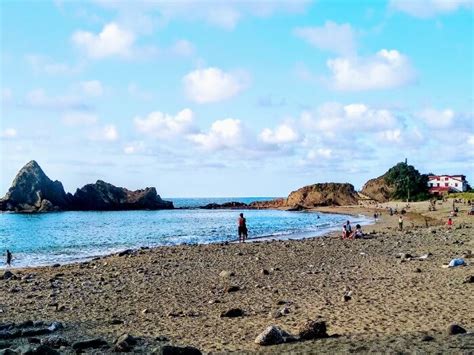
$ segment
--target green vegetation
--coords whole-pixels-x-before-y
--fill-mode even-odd
[[[428,189],[428,175],[422,174],[411,165],[409,165],[405,162],[401,162],[388,170],[384,177],[385,181],[390,185],[394,187],[394,191],[391,197],[393,199],[414,201],[425,200],[429,198]]]
[[[463,199],[474,201],[474,192],[461,192],[457,193],[451,193],[445,196],[448,198]]]

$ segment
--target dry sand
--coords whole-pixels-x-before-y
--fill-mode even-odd
[[[166,336],[171,343],[196,346],[204,352],[225,353],[233,351],[274,353],[395,352],[437,352],[474,353],[474,334],[447,336],[446,329],[450,323],[459,323],[471,333],[474,329],[474,284],[462,282],[474,273],[472,266],[445,269],[440,266],[474,249],[474,216],[467,216],[467,206],[459,204],[460,214],[454,219],[455,227],[449,231],[444,224],[452,205],[447,201],[434,212],[428,212],[428,203],[410,204],[403,232],[397,231],[397,216],[389,216],[385,209],[387,205],[372,205],[319,209],[328,212],[373,214],[375,206],[383,213],[378,224],[364,227],[372,239],[347,241],[335,235],[305,240],[261,242],[242,244],[163,247],[137,251],[132,255],[107,257],[81,264],[13,270],[22,280],[0,280],[0,323],[30,320],[61,321],[67,328],[61,333],[71,341],[99,336],[111,343],[119,335],[126,332],[144,339],[138,350],[149,352],[160,344],[155,337]],[[338,333],[341,337],[265,347],[254,344],[255,337],[269,325],[277,325],[294,334],[307,319],[320,319],[327,321],[329,335]],[[221,318],[221,312],[237,307],[244,311],[244,316],[235,318]],[[432,253],[426,260],[397,259],[399,252],[417,256]],[[289,314],[276,318],[271,314],[288,307]],[[352,290],[352,299],[344,302],[343,297],[346,290]],[[236,275],[224,277],[219,275],[224,269]],[[229,286],[239,286],[236,292],[225,292]],[[424,335],[433,336],[433,341],[421,341]],[[474,258],[465,260],[473,264]]]

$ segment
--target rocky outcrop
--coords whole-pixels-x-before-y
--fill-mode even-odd
[[[162,200],[154,187],[133,191],[107,183],[99,179],[95,184],[88,184],[76,191],[73,200],[73,209],[78,210],[140,210],[147,209],[151,210],[166,209],[172,209],[174,203]]]
[[[385,175],[367,181],[364,185],[361,191],[362,194],[378,202],[386,202],[390,200],[390,198],[394,191],[394,187],[389,185],[385,179]]]
[[[205,209],[242,209],[249,208],[249,205],[245,203],[241,202],[231,201],[233,202],[228,202],[220,204],[215,203],[211,203],[204,206],[199,207]]]
[[[58,181],[53,181],[48,178],[36,161],[33,160],[28,163],[19,171],[5,197],[0,200],[0,210],[5,211],[42,212],[62,210],[68,209],[71,201],[71,195],[65,193],[62,183]]]
[[[43,212],[73,210],[139,210],[148,209],[153,210],[174,208],[172,202],[162,200],[154,187],[133,191],[120,187],[115,186],[100,180],[93,184],[89,184],[77,190],[74,195],[65,192],[61,182],[50,180],[36,161],[30,161],[19,171],[5,197],[0,200],[0,211],[29,212]]]
[[[319,183],[303,187],[290,193],[287,199],[283,199],[281,198],[269,201],[260,201],[250,204],[251,207],[256,208],[282,208],[292,210],[302,210],[320,206],[347,205],[357,204],[358,200],[358,195],[353,185],[346,183]]]

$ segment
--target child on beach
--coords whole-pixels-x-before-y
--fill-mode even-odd
[[[399,230],[402,231],[403,229],[403,218],[400,214],[400,216],[398,220]]]
[[[347,233],[346,224],[343,224],[342,231],[342,239],[346,239],[347,235]]]
[[[453,221],[451,217],[449,217],[447,222],[446,223],[446,224],[449,229],[451,229],[453,225]]]

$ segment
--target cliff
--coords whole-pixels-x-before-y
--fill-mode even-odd
[[[6,195],[0,201],[0,211],[29,212],[43,212],[73,210],[144,210],[174,209],[172,202],[162,200],[154,187],[133,191],[104,182],[100,180],[93,184],[89,184],[77,190],[74,195],[65,192],[61,182],[50,180],[36,161],[30,161],[19,171]]]
[[[368,180],[364,185],[361,191],[362,194],[378,202],[385,202],[389,201],[395,189],[395,188],[388,183],[385,178],[385,175],[380,176],[380,177]]]

